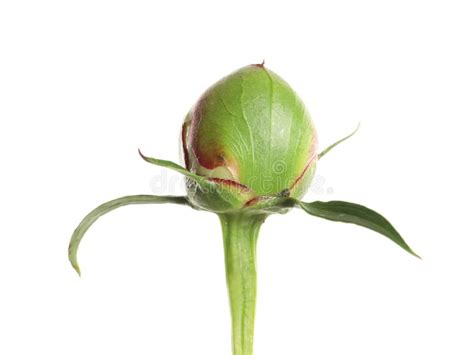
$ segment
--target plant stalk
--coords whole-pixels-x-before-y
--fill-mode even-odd
[[[219,216],[222,228],[224,244],[226,277],[231,310],[232,326],[232,339],[233,355],[253,355],[253,345],[256,299],[257,284],[256,263],[256,245],[260,228],[267,215],[259,214],[226,214]]]

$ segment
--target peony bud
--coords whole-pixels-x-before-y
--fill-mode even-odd
[[[261,64],[245,66],[225,77],[210,87],[202,96],[186,116],[182,129],[182,142],[185,165],[188,170],[198,175],[207,177],[224,187],[230,188],[234,193],[242,196],[236,196],[236,208],[252,205],[260,200],[279,194],[299,198],[305,193],[314,174],[317,157],[317,135],[309,114],[302,101],[294,91],[284,80]],[[204,208],[213,210],[216,208],[201,194],[210,192],[196,191],[193,185],[188,185],[190,198],[197,204]]]

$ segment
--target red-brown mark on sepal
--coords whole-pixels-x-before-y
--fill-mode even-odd
[[[189,157],[189,153],[187,147],[187,138],[188,130],[190,122],[189,121],[185,121],[182,126],[181,138],[182,142],[182,146],[185,164],[186,169],[188,169],[189,171],[190,166]]]
[[[317,154],[314,154],[310,159],[299,176],[298,176],[288,190],[289,190],[291,193],[294,189],[302,179],[313,163],[317,158]]]
[[[315,161],[318,157],[317,151],[318,145],[317,133],[313,125],[312,128],[312,137],[310,146],[309,150],[309,154],[310,158],[307,163],[303,170],[288,189],[291,193],[293,191],[298,184],[302,179],[307,171]]]
[[[211,144],[213,151],[211,154],[207,154],[202,150],[193,145],[193,152],[199,164],[203,167],[209,170],[212,170],[221,166],[224,166],[234,168],[231,170],[235,170],[234,165],[226,159],[225,155],[222,151],[222,149],[218,148],[217,145]]]
[[[257,196],[249,200],[244,204],[244,208],[250,207],[254,205],[263,201],[270,200],[274,198],[274,196],[264,195],[266,196]]]
[[[269,195],[257,196],[252,198],[245,203],[244,208],[253,206],[258,203],[271,200],[279,197],[280,198],[290,197],[290,189],[286,188],[280,192],[276,195]]]
[[[205,92],[200,98],[191,111],[191,121],[188,138],[190,141],[190,147],[199,165],[209,170],[212,170],[220,166],[231,166],[235,169],[232,163],[228,161],[222,147],[219,146],[218,142],[214,142],[210,141],[206,142],[206,149],[203,149],[200,143],[199,130],[201,122],[205,114],[205,106],[207,102],[207,96]]]
[[[202,117],[204,116],[204,108],[206,101],[207,103],[207,97],[205,92],[199,99],[192,109],[190,113],[191,117],[191,121],[190,134],[189,139],[190,137],[192,145],[197,139],[199,137],[197,136]]]
[[[208,180],[214,182],[225,185],[229,187],[235,188],[241,190],[242,192],[249,193],[253,193],[253,190],[247,186],[243,184],[237,182],[233,180],[218,178],[208,178]]]

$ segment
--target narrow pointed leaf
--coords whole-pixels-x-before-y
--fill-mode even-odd
[[[138,150],[140,156],[147,162],[159,166],[171,169],[182,174],[183,175],[191,179],[204,187],[215,185],[210,181],[206,177],[200,176],[191,172],[180,165],[170,161],[149,157],[142,154],[140,150]]]
[[[191,188],[187,185],[188,198],[191,206],[195,208],[201,208],[206,210],[209,206],[213,207],[207,210],[215,212],[222,212],[234,209],[239,205],[244,205],[246,201],[254,196],[254,191],[244,185],[231,180],[215,178],[211,178],[198,175],[173,162],[165,160],[148,157],[142,154],[139,149],[140,156],[146,161],[152,164],[171,169],[182,174],[188,178],[187,183],[191,182],[199,190]],[[198,190],[205,193],[195,194]],[[195,197],[197,194],[198,198]]]
[[[352,133],[345,137],[339,140],[323,150],[322,152],[318,154],[318,159],[322,159],[321,158],[335,147],[346,140],[353,136],[358,130],[360,126],[360,123],[359,123],[355,130]]]
[[[105,203],[99,206],[92,211],[82,220],[73,233],[69,246],[69,259],[71,264],[78,274],[80,275],[80,270],[77,259],[77,252],[81,241],[85,233],[96,220],[103,215],[115,209],[126,205],[137,204],[160,204],[165,203],[188,204],[187,198],[183,196],[166,196],[144,195],[135,195],[131,196],[127,196],[115,199]]]
[[[342,201],[333,201],[325,202],[317,201],[309,203],[299,201],[295,201],[295,204],[311,215],[334,221],[349,223],[355,224],[372,230],[385,236],[401,247],[409,253],[419,258],[419,256],[410,248],[397,231],[388,220],[378,213],[361,205]]]

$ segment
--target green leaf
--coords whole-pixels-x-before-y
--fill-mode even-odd
[[[182,174],[188,178],[187,185],[187,192],[189,204],[194,208],[201,209],[218,213],[227,212],[231,210],[239,209],[244,205],[246,201],[254,197],[254,191],[241,184],[231,180],[221,179],[213,179],[195,174],[181,166],[173,162],[144,156],[139,149],[140,156],[146,161],[152,164],[162,167],[169,168]]]
[[[170,161],[154,158],[149,157],[142,154],[140,150],[138,150],[140,155],[146,162],[162,167],[168,168],[180,173],[185,176],[196,182],[204,187],[211,187],[215,185],[205,177],[195,174],[191,172],[185,168],[180,165]]]
[[[385,236],[401,247],[410,254],[420,258],[406,243],[401,236],[388,220],[378,213],[361,205],[342,201],[333,201],[325,202],[317,201],[309,203],[294,200],[295,204],[311,215],[334,221],[349,223],[355,224],[372,230]]]
[[[321,158],[335,147],[346,140],[353,136],[358,130],[360,126],[360,123],[359,123],[355,130],[352,133],[345,137],[339,140],[323,150],[322,152],[318,154],[318,159],[322,159]]]
[[[73,233],[69,246],[69,259],[71,264],[78,274],[80,275],[80,269],[77,260],[77,252],[81,241],[85,233],[96,220],[103,215],[115,209],[126,205],[135,204],[161,204],[163,203],[188,204],[187,198],[183,196],[166,196],[144,195],[135,195],[131,196],[127,196],[115,199],[105,203],[99,206],[92,211],[82,220]]]

